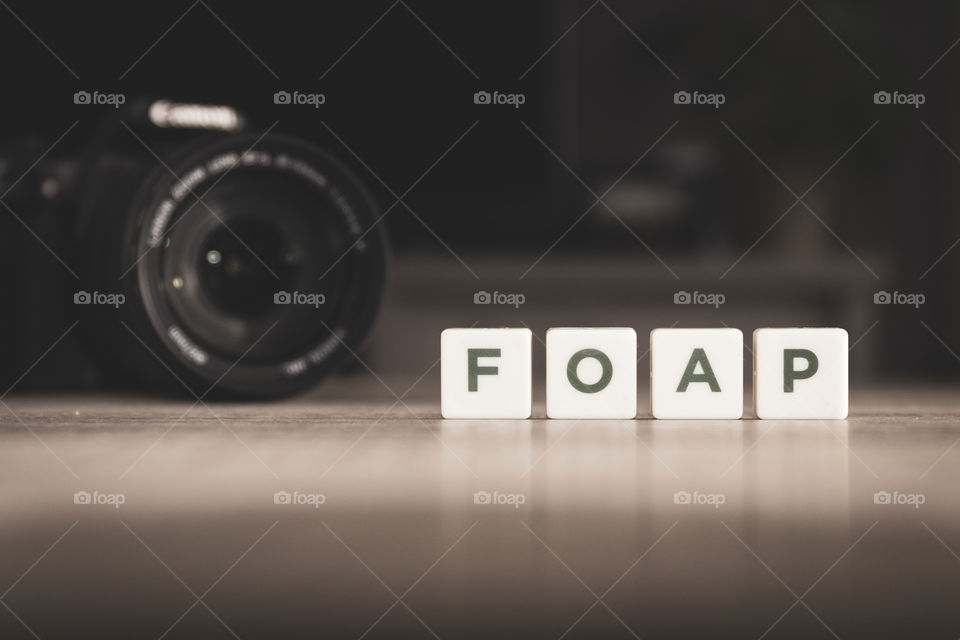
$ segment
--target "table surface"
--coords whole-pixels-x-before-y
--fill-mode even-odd
[[[377,381],[364,375],[333,380],[309,396],[275,404],[215,404],[163,398],[86,396],[9,396],[0,412],[0,638],[117,637],[175,638],[422,637],[798,637],[960,637],[960,395],[955,388],[878,388],[853,391],[847,421],[547,421],[441,421],[437,379]],[[74,494],[85,491],[101,504],[75,504]],[[275,504],[275,493],[287,491],[295,504]]]

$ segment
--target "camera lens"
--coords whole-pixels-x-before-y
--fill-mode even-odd
[[[134,197],[121,224],[125,230],[121,262],[134,266],[122,280],[133,303],[125,306],[129,327],[173,376],[198,393],[266,397],[288,395],[311,387],[355,352],[372,326],[383,290],[386,252],[377,210],[365,189],[344,165],[324,152],[295,139],[279,136],[228,135],[215,138],[178,161],[153,172]]]
[[[208,236],[202,244],[196,269],[201,291],[221,313],[236,317],[251,317],[265,314],[271,310],[273,293],[279,288],[284,290],[293,287],[303,261],[304,247],[292,236],[270,221],[249,218],[237,220],[229,226],[223,225]],[[183,282],[183,276],[174,276],[172,280]]]

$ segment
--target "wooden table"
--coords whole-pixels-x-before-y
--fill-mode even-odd
[[[142,397],[10,396],[0,418],[0,595],[0,638],[114,637],[347,637],[531,638],[664,637],[960,637],[960,394],[954,389],[878,388],[852,391],[850,420],[837,422],[717,421],[441,421],[435,370],[397,401],[413,380],[359,376],[332,381],[311,396],[277,404],[210,404]],[[106,504],[74,504],[74,494],[85,491]],[[276,492],[302,504],[275,504]],[[641,415],[649,415],[648,399],[641,393]]]

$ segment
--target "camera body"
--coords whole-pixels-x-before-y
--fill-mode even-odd
[[[5,310],[0,321],[0,373],[5,389],[85,389],[109,386],[188,391],[195,396],[280,397],[310,388],[354,354],[373,325],[385,282],[386,248],[378,210],[370,194],[345,164],[321,149],[296,138],[250,129],[244,116],[231,106],[190,104],[139,100],[104,118],[82,143],[70,145],[27,136],[0,152],[0,258],[9,276],[1,286]]]

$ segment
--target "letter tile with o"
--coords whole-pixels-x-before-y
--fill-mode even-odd
[[[633,328],[550,328],[546,335],[546,411],[549,419],[633,419],[637,413],[637,334]]]

